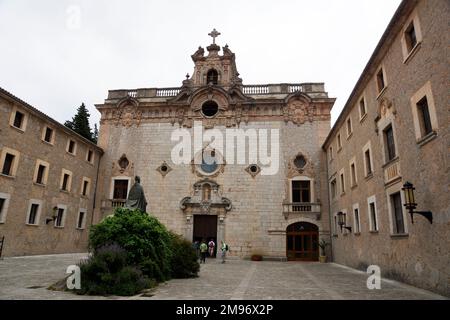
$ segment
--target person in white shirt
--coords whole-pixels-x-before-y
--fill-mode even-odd
[[[212,240],[214,239],[211,239],[208,244],[209,255],[210,257],[214,257],[215,245],[216,245],[214,241]]]

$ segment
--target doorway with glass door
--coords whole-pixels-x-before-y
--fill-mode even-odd
[[[288,261],[318,261],[319,255],[319,248],[318,243],[319,235],[319,231],[317,226],[313,224],[305,222],[299,222],[301,223],[296,223],[289,226],[286,231],[286,237],[287,257]]]

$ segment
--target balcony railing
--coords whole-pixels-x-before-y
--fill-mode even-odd
[[[324,92],[324,83],[305,83],[303,84],[278,84],[256,85],[245,85],[241,86],[242,92],[247,95],[262,95],[285,94],[289,94],[297,92]],[[173,87],[171,88],[156,88],[134,89],[129,90],[125,89],[119,90],[110,90],[109,92],[108,99],[121,99],[129,97],[138,99],[139,98],[168,98],[175,97],[181,92],[181,87]]]
[[[296,214],[311,215],[318,220],[320,219],[321,211],[321,204],[319,203],[283,203],[283,215],[284,215],[287,220],[291,214]]]
[[[113,199],[115,200],[111,200],[111,204],[112,208],[117,208],[124,207],[126,202],[126,200],[121,200]]]
[[[397,158],[392,161],[388,163],[384,166],[384,176],[385,184],[387,184],[401,177],[400,167],[400,163],[399,158]]]

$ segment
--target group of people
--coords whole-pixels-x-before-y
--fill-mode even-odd
[[[196,251],[196,253],[199,260],[200,258],[200,263],[206,263],[206,258],[208,254],[210,258],[215,256],[215,252],[216,244],[213,239],[209,239],[211,240],[207,243],[205,238],[201,242],[197,240],[193,242],[193,247]],[[221,248],[220,246],[221,253],[222,263],[226,263],[226,254],[229,249],[228,245],[222,240],[221,243]]]

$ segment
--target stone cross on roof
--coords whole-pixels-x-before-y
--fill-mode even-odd
[[[222,34],[219,32],[214,28],[212,32],[207,35],[211,36],[213,39],[213,44],[215,44],[215,38],[219,36],[220,35]]]

